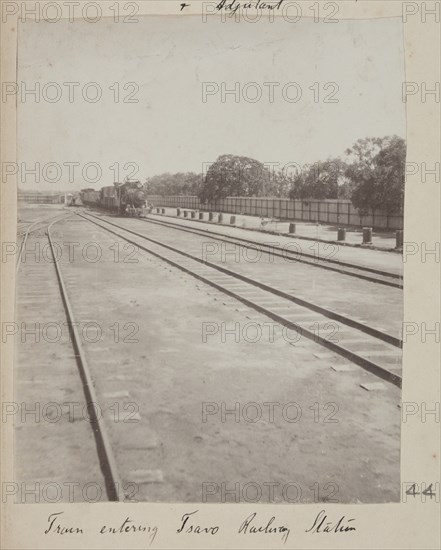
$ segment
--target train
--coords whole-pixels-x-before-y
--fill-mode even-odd
[[[76,194],[69,193],[65,195],[65,205],[70,207],[77,206],[81,206],[81,201],[79,195],[80,194],[74,193]]]
[[[97,191],[91,188],[81,189],[80,196],[84,205],[97,207],[126,216],[139,216],[144,212],[151,210],[152,206],[148,203],[146,193],[140,180],[126,180],[122,183],[116,182],[111,186],[106,186]]]

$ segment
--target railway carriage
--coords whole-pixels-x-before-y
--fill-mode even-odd
[[[65,205],[69,207],[81,206],[81,202],[80,197],[78,193],[72,194],[73,193],[69,193],[65,195]]]
[[[99,206],[100,200],[100,192],[90,188],[86,189],[81,190],[80,195],[81,200],[85,205],[92,206]]]
[[[115,186],[107,186],[100,189],[100,203],[102,207],[108,210],[116,212],[120,210],[120,200],[118,192],[118,188]]]

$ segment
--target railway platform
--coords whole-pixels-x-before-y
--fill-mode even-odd
[[[288,221],[240,214],[223,213],[224,220],[224,224],[228,224],[232,215],[235,219],[235,226],[253,231],[257,231],[266,232],[272,234],[283,234],[290,235],[290,225],[295,224],[295,237],[333,243],[338,242],[338,226],[324,223],[316,223],[299,220]],[[376,230],[372,232],[372,245],[368,248],[372,249],[385,250],[392,252],[399,252],[396,248],[396,231],[390,230]],[[357,247],[362,245],[363,239],[363,228],[347,227],[343,226],[346,232],[344,241],[337,243],[342,246]],[[168,215],[175,216],[177,208],[165,207],[158,207]],[[203,219],[208,220],[209,212],[201,211],[192,211],[196,213],[196,220],[200,212],[203,212]],[[187,211],[189,220],[192,209],[180,208],[182,212]],[[216,220],[220,212],[215,212],[214,216]]]
[[[195,219],[176,215],[176,208],[160,208],[166,212],[157,214],[155,208],[149,217],[166,218],[172,218],[173,223],[190,227],[203,228],[207,231],[239,237],[259,243],[275,243],[279,246],[289,246],[296,242],[300,249],[311,254],[317,254],[321,257],[343,262],[350,262],[362,266],[382,270],[401,275],[403,271],[403,258],[401,254],[391,253],[387,250],[373,249],[369,247],[350,247],[332,242],[314,240],[313,229],[311,229],[307,239],[303,239],[301,235],[292,235],[284,234],[281,230],[280,234],[273,234],[259,230],[256,217],[255,227],[241,227],[241,217],[236,216],[236,222],[234,226],[228,223],[231,215],[224,215],[225,223],[208,222],[208,213],[204,213],[204,220]],[[322,229],[319,237],[323,236],[326,230]],[[357,238],[361,243],[361,236],[357,234]],[[393,239],[389,239],[391,245]]]

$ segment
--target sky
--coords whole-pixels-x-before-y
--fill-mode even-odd
[[[289,163],[304,164],[339,156],[358,139],[396,134],[405,138],[405,106],[401,100],[401,87],[404,80],[404,52],[401,19],[355,20],[324,24],[306,18],[296,23],[262,20],[258,23],[216,22],[212,17],[204,24],[198,16],[170,17],[142,17],[137,24],[118,24],[105,19],[93,24],[84,21],[32,22],[21,23],[19,31],[18,78],[20,85],[18,108],[18,155],[22,189],[80,189],[84,187],[99,188],[130,176],[141,179],[165,172],[200,172],[222,154],[245,155],[281,168]],[[23,90],[34,88],[40,82],[39,103],[29,94],[23,102]],[[34,167],[39,162],[40,183],[24,170]],[[83,97],[83,91],[93,100],[97,88],[103,94],[98,102],[88,102]],[[232,89],[236,86],[240,96],[222,95],[222,88]],[[73,102],[69,102],[69,90],[66,82],[79,83],[73,88]],[[265,82],[275,82],[273,102]],[[55,97],[57,90],[62,96],[53,104],[45,99]],[[202,98],[203,87],[212,93]],[[260,101],[251,101],[259,91]],[[138,102],[123,102],[124,97]],[[338,100],[324,103],[324,98]],[[119,101],[114,100],[118,87]]]

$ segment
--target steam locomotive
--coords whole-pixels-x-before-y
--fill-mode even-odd
[[[133,216],[138,216],[149,207],[144,189],[142,183],[138,180],[125,180],[123,184],[115,182],[113,186],[109,186],[103,187],[98,191],[89,188],[81,190],[80,195],[83,204],[101,208],[124,215]]]

